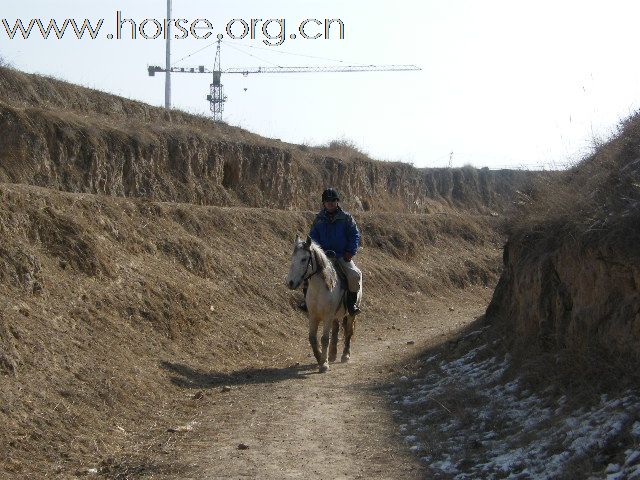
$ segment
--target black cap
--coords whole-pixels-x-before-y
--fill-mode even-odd
[[[334,200],[340,201],[338,193],[335,189],[331,188],[328,188],[323,191],[322,196],[322,202]]]

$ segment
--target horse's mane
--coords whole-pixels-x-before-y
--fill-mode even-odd
[[[337,284],[337,273],[330,259],[326,256],[321,247],[314,242],[312,242],[310,248],[311,251],[315,252],[315,256],[318,264],[318,268],[327,287],[330,291],[334,289]]]

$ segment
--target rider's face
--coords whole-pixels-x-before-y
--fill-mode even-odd
[[[323,205],[326,210],[330,213],[331,213],[335,212],[338,206],[338,200],[329,200],[331,201],[327,201],[323,202]]]

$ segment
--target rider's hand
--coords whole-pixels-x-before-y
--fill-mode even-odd
[[[349,252],[345,252],[343,256],[343,258],[346,262],[350,262],[352,258],[352,254]]]

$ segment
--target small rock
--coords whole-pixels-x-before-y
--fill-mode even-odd
[[[189,423],[189,424],[181,426],[167,428],[167,432],[173,433],[177,433],[186,432],[192,431],[197,422],[193,421]]]
[[[167,432],[172,433],[176,433],[190,431],[184,426],[181,426],[177,427],[171,427],[167,428]]]
[[[16,375],[18,365],[16,359],[6,355],[0,351],[0,373],[4,370],[14,376]],[[2,410],[3,408],[3,412],[5,408],[3,405]]]
[[[449,307],[449,311],[453,312],[454,311],[455,311],[454,307]]]
[[[415,341],[413,340],[409,340],[411,341],[407,341],[407,345],[414,345],[415,343]]]
[[[384,339],[381,337],[376,338],[380,341],[381,341]]]
[[[231,391],[232,388],[230,386],[226,385],[222,387],[221,391],[226,393],[227,392]]]
[[[192,397],[192,399],[197,400],[202,399],[204,396],[204,392],[202,391],[197,391]]]
[[[240,443],[237,448],[239,450],[245,450],[249,449],[249,446],[243,443]]]
[[[79,477],[94,475],[98,475],[98,469],[96,468],[84,468],[86,469],[77,470],[75,473],[76,476]]]

